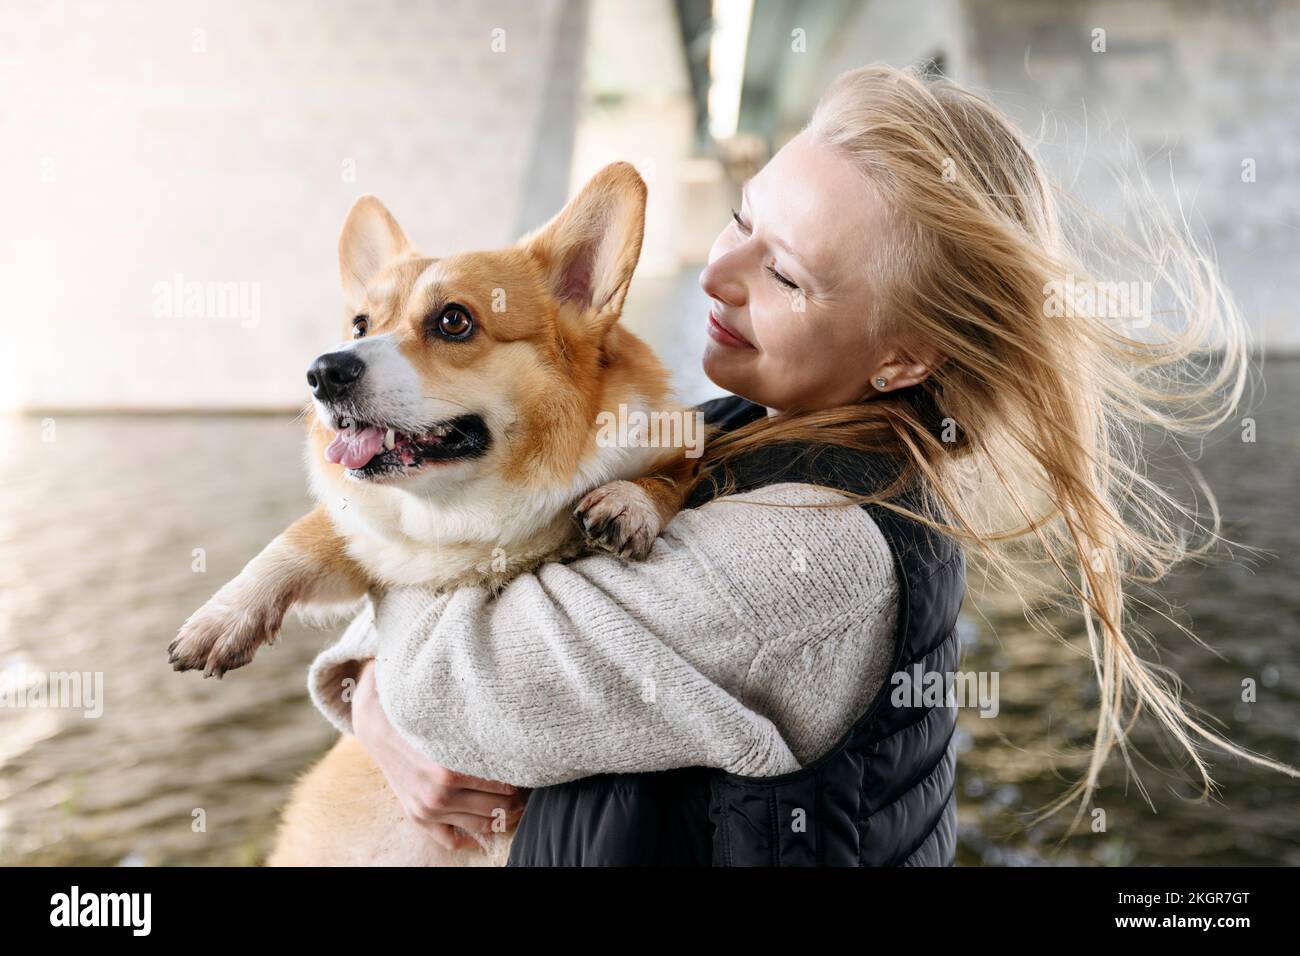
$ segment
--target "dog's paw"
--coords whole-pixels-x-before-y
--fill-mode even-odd
[[[283,613],[265,604],[249,601],[245,595],[249,593],[233,582],[220,591],[186,621],[168,648],[169,660],[175,670],[184,671],[202,669],[205,677],[222,677],[225,672],[244,666],[251,661],[258,647],[274,642],[283,620]]]
[[[622,557],[640,560],[648,555],[662,527],[658,511],[647,493],[634,482],[619,480],[596,488],[581,500],[574,512],[584,531],[589,545],[609,551]]]

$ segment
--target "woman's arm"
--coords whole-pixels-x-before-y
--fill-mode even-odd
[[[645,561],[631,564],[604,554],[547,566],[515,580],[495,599],[479,587],[437,596],[416,587],[393,591],[378,603],[376,629],[364,614],[312,667],[313,700],[344,730],[350,706],[342,693],[362,658],[374,656],[381,702],[394,727],[416,748],[438,763],[472,775],[529,786],[544,786],[597,773],[711,766],[751,775],[775,775],[796,769],[833,746],[883,682],[892,654],[898,592],[892,556],[872,518],[861,507],[787,508],[739,503],[742,498],[772,504],[835,503],[839,496],[806,485],[786,484],[710,503],[674,518]]]
[[[516,824],[523,811],[529,792],[509,785],[457,773],[430,760],[414,748],[392,727],[377,698],[373,658],[362,666],[353,699],[353,712],[356,737],[383,774],[408,820],[425,829],[438,844],[449,850],[479,845],[472,833],[487,834],[504,823],[508,829]]]

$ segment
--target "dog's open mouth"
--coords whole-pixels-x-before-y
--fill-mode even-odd
[[[340,423],[342,427],[325,451],[327,461],[343,464],[355,477],[373,478],[411,470],[428,463],[448,462],[478,457],[486,452],[490,443],[490,433],[485,422],[478,414],[468,414],[436,424],[418,435],[397,431],[393,428],[345,419]]]

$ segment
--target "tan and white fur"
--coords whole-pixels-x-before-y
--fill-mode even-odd
[[[416,253],[390,213],[373,196],[359,199],[348,215],[338,246],[349,342],[315,360],[307,378],[315,396],[307,412],[307,457],[317,508],[283,532],[185,623],[168,650],[174,667],[216,677],[250,662],[259,645],[275,640],[288,607],[346,605],[396,586],[421,585],[444,590],[474,583],[495,588],[548,560],[570,558],[595,544],[632,559],[646,555],[659,531],[680,507],[696,463],[682,447],[608,447],[598,440],[600,412],[679,413],[662,366],[647,345],[618,323],[642,242],[646,189],[633,166],[618,163],[603,168],[553,220],[506,249],[430,258]],[[299,783],[285,812],[272,865],[392,864],[500,865],[508,849],[508,834],[493,835],[482,850],[445,851],[404,815],[381,773],[353,738],[346,735]]]

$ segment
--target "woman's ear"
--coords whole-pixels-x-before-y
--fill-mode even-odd
[[[920,346],[907,349],[895,349],[888,352],[883,361],[878,364],[872,373],[870,381],[872,389],[877,392],[888,392],[918,384],[928,378],[935,368],[941,364],[944,358],[936,349]]]

